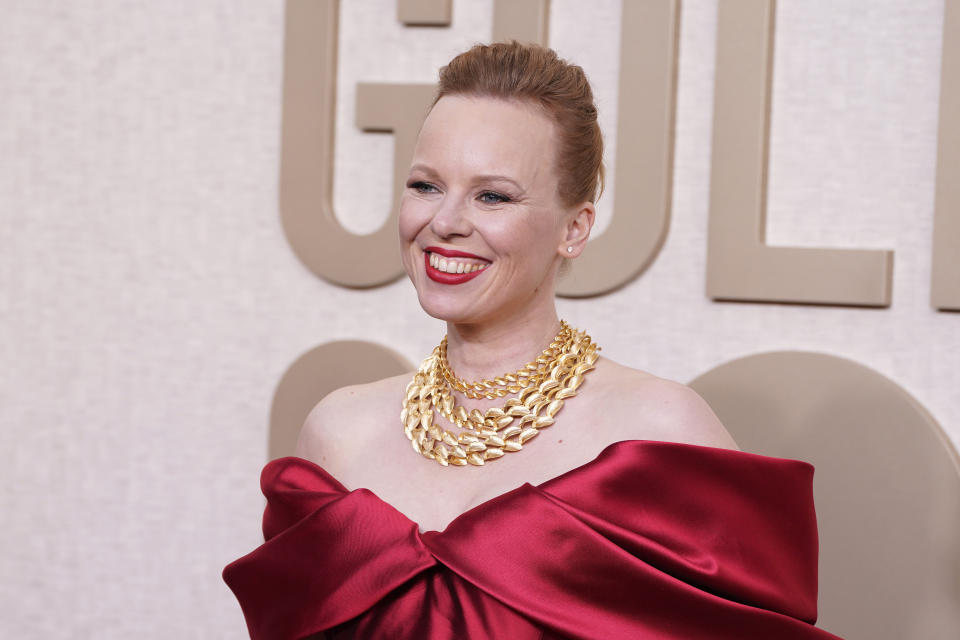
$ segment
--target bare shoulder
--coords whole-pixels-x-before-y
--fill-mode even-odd
[[[597,364],[599,395],[611,410],[614,427],[620,437],[629,437],[630,430],[641,429],[645,438],[739,450],[737,444],[708,404],[697,392],[685,384],[625,366],[603,357]]]
[[[315,405],[306,418],[300,432],[294,455],[323,465],[331,459],[349,459],[354,451],[366,445],[369,440],[376,437],[375,428],[383,425],[386,418],[399,416],[401,399],[412,374],[406,373],[370,383],[345,386],[330,392]]]

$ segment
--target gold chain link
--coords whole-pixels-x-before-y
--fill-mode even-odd
[[[423,362],[406,390],[401,417],[405,432],[416,452],[445,466],[483,465],[485,461],[498,458],[509,452],[518,451],[543,428],[552,425],[565,400],[576,395],[586,373],[595,367],[599,348],[585,332],[570,329],[551,368],[542,381],[521,388],[516,397],[508,399],[502,408],[491,408],[482,413],[478,409],[468,412],[464,407],[456,405],[451,385],[444,374],[441,364],[442,354],[440,345]],[[456,434],[433,423],[435,410],[464,431]]]
[[[463,380],[454,374],[447,359],[447,339],[445,335],[439,346],[439,366],[443,377],[453,390],[460,392],[469,398],[477,399],[481,398],[492,399],[503,397],[509,393],[516,393],[532,385],[539,385],[544,381],[562,353],[564,346],[569,344],[572,331],[568,324],[561,320],[561,329],[548,347],[534,360],[520,368],[513,373],[473,382]]]

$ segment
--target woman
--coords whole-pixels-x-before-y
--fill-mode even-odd
[[[403,263],[426,313],[447,321],[447,336],[416,373],[341,389],[324,398],[307,417],[294,456],[268,463],[261,480],[267,499],[264,546],[228,566],[223,575],[240,600],[253,638],[300,638],[323,633],[330,638],[806,638],[833,637],[816,629],[816,533],[811,490],[812,467],[806,463],[742,453],[705,402],[686,386],[600,358],[592,338],[558,320],[553,289],[563,263],[581,254],[591,233],[602,176],[602,143],[590,87],[581,69],[539,46],[512,43],[475,46],[441,70],[438,96],[420,131],[399,213]]]

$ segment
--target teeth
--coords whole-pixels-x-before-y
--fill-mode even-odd
[[[429,260],[430,266],[440,271],[453,274],[471,273],[486,268],[487,264],[481,264],[458,261],[451,258],[447,258],[434,253],[430,253]]]

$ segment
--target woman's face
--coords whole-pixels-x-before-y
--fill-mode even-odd
[[[548,298],[552,304],[554,278],[566,245],[566,220],[573,213],[559,202],[555,135],[553,121],[531,104],[486,97],[445,96],[438,101],[426,119],[419,136],[399,213],[399,229],[403,264],[418,293],[420,303],[429,315],[452,322],[473,323],[519,314]]]

